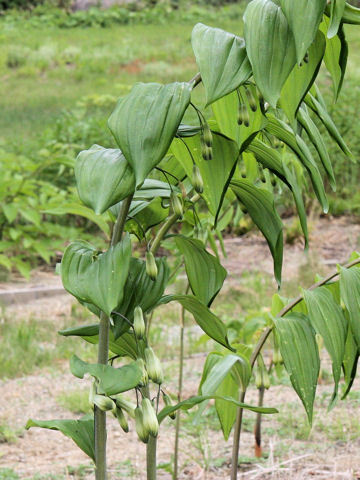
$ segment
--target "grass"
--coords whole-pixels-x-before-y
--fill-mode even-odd
[[[58,396],[56,400],[59,405],[68,410],[76,414],[85,414],[90,413],[91,409],[88,398],[89,398],[89,393],[87,390],[79,389],[77,390],[68,390],[63,392]]]
[[[189,80],[197,71],[190,42],[192,23],[172,23],[161,25],[145,25],[115,26],[108,28],[62,29],[55,26],[49,27],[27,28],[25,34],[21,28],[5,29],[0,36],[0,75],[2,86],[0,128],[0,139],[5,142],[34,138],[49,125],[54,124],[61,110],[65,108],[72,108],[76,102],[82,96],[94,93],[101,94],[108,94],[118,97],[123,91],[123,85],[131,85],[138,81],[157,81],[164,82]],[[209,23],[241,34],[241,22],[237,19],[232,20],[222,19],[220,10],[216,20]],[[203,96],[202,89],[197,89],[195,99],[202,102]],[[242,9],[239,5],[239,16]]]

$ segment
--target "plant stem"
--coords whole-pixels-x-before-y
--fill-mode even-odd
[[[183,375],[184,353],[184,341],[185,319],[185,310],[183,306],[181,306],[181,314],[180,337],[180,346],[179,367],[178,390],[178,402],[180,402],[182,397]],[[177,413],[176,420],[175,440],[174,455],[174,461],[173,480],[177,480],[178,476],[179,437],[180,433],[180,414],[181,410],[179,409]],[[186,292],[187,294],[188,287]]]
[[[95,451],[96,467],[95,476],[96,480],[107,480],[106,454],[106,443],[107,439],[106,422],[106,413],[95,406],[94,411],[95,441]],[[101,364],[107,365],[109,353],[109,332],[110,324],[109,317],[103,312],[101,311],[99,329],[98,356],[98,363]],[[131,195],[124,200],[119,212],[119,214],[113,229],[111,242],[111,246],[116,245],[121,239],[129,210],[133,196]]]
[[[231,480],[237,480],[238,461],[239,457],[240,437],[242,425],[243,409],[238,407],[237,414],[234,432],[233,444],[231,464]],[[246,391],[241,391],[239,399],[239,402],[244,402],[245,396]]]
[[[156,480],[157,474],[157,464],[156,460],[157,442],[157,438],[150,435],[148,443],[146,448],[147,470],[147,480]]]
[[[261,439],[261,425],[262,415],[261,413],[257,413],[256,419],[255,430],[255,457],[259,458],[262,456]],[[261,386],[258,391],[259,395],[258,396],[258,406],[262,408],[263,404],[265,390],[264,386]]]
[[[126,221],[128,212],[130,207],[133,196],[133,195],[134,194],[130,195],[123,201],[115,224],[113,230],[111,242],[111,246],[115,246],[121,239],[121,237],[123,233]]]
[[[96,480],[106,480],[107,476],[106,465],[106,443],[107,439],[106,424],[106,413],[95,406],[94,411],[95,433],[95,447],[96,469]],[[98,364],[107,364],[108,360],[109,336],[109,318],[102,311],[100,318],[99,333],[98,356]]]

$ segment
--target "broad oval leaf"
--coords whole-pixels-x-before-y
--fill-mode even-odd
[[[190,150],[195,163],[199,168],[203,181],[203,191],[202,195],[206,202],[211,213],[215,217],[221,207],[228,184],[233,174],[234,168],[239,155],[239,150],[235,142],[221,135],[214,132],[213,135],[213,147],[212,145],[213,156],[212,160],[204,160],[201,153],[201,144],[199,135],[182,140],[178,139],[174,139],[171,147],[171,151],[181,164],[190,179],[192,175],[193,165],[193,161],[189,153]]]
[[[290,123],[294,124],[296,113],[307,92],[309,91],[315,79],[320,68],[325,51],[326,43],[324,35],[319,31],[317,34],[315,39],[309,49],[307,62],[302,62],[301,66],[295,65],[292,71],[288,77],[281,91],[280,104],[286,115]]]
[[[119,202],[135,191],[135,178],[132,170],[121,151],[117,149],[107,149],[97,145],[93,145],[90,149],[80,152],[75,163],[75,175],[79,197],[85,205],[92,208],[96,214],[100,214],[106,211],[110,207]]]
[[[345,9],[346,4],[346,0],[331,0],[330,9],[330,22],[327,33],[327,37],[330,39],[334,37],[337,34],[342,21],[342,19]]]
[[[184,255],[185,267],[190,286],[193,293],[200,301],[209,306],[221,288],[226,277],[227,273],[225,269],[220,263],[217,258],[207,252],[203,243],[199,240],[178,235],[175,238],[176,244],[181,253]]]
[[[273,195],[267,190],[257,187],[247,180],[242,179],[240,180],[235,180],[231,182],[231,188],[239,199],[245,206],[248,211],[251,218],[263,234],[269,246],[274,262],[274,273],[279,286],[281,282],[281,275],[283,255],[283,226],[280,218],[275,208]]]
[[[240,355],[232,354],[228,354],[218,360],[208,373],[205,380],[202,385],[201,389],[201,393],[205,395],[215,393],[227,375],[231,375],[233,373],[241,390],[245,391],[248,385],[251,375],[251,368],[248,359]]]
[[[136,362],[132,362],[119,368],[115,368],[109,365],[97,364],[90,364],[81,360],[80,358],[75,355],[71,358],[70,364],[70,368],[73,375],[79,378],[83,378],[86,373],[88,373],[99,381],[98,388],[98,393],[109,396],[124,392],[133,389],[140,383],[143,373],[142,371]]]
[[[280,96],[281,89],[294,66],[296,62],[296,51],[294,38],[286,18],[279,5],[270,0],[253,0],[248,5],[245,11],[244,18],[244,34],[247,52],[252,68],[254,77],[257,85],[265,98],[271,106],[275,107]]]
[[[206,306],[195,297],[191,295],[166,295],[159,302],[159,304],[166,304],[172,301],[176,301],[182,305],[185,309],[192,314],[196,322],[200,327],[209,337],[230,350],[234,351],[229,342],[227,334],[227,329],[224,323]]]
[[[356,25],[360,25],[360,9],[346,2],[342,18],[342,22],[344,23]]]
[[[303,59],[308,49],[314,40],[318,30],[326,5],[326,0],[296,0],[295,2],[292,0],[280,0],[280,6],[286,17],[294,37],[296,49],[297,62],[300,63]]]
[[[94,419],[92,415],[87,415],[78,420],[54,420],[42,421],[29,419],[25,428],[28,429],[32,427],[39,427],[59,431],[74,441],[83,452],[87,455],[95,462]]]
[[[235,90],[251,76],[251,66],[246,53],[245,43],[243,39],[235,35],[220,29],[209,27],[199,22],[194,28],[192,32],[192,45],[205,89],[206,93],[206,101],[207,105]]]
[[[338,386],[341,374],[341,368],[343,362],[348,325],[346,320],[340,307],[336,302],[330,291],[325,287],[320,287],[312,291],[304,290],[304,299],[307,307],[310,320],[316,332],[320,334],[324,340],[324,344],[332,360],[332,368],[335,385],[334,392],[330,404],[330,408],[337,399]]]
[[[340,293],[341,299],[344,303],[346,308],[349,313],[349,320],[352,333],[359,348],[360,348],[360,269],[355,267],[347,269],[340,266]]]
[[[344,379],[345,383],[341,399],[345,399],[347,395],[350,391],[356,376],[359,356],[359,349],[353,335],[351,328],[349,328],[346,342],[343,363]]]
[[[126,235],[121,242],[114,246],[110,247],[108,251],[104,253],[99,253],[96,248],[85,242],[77,241],[69,245],[65,251],[61,264],[61,277],[65,289],[80,301],[91,304],[103,311],[106,315],[110,316],[115,307],[120,304],[123,298],[123,292],[129,269],[131,252],[130,236]]]
[[[289,374],[291,382],[305,408],[310,424],[312,423],[313,411],[313,407],[320,366],[320,362],[318,348],[315,338],[315,333],[307,316],[300,313],[291,313],[283,317],[274,317],[275,331],[285,367]]]
[[[119,100],[109,120],[109,127],[119,147],[135,173],[137,187],[142,184],[149,173],[164,157],[176,133],[186,109],[190,103],[191,85],[187,83],[175,83],[164,85],[153,83],[146,84],[140,82],[134,86],[129,95]]]

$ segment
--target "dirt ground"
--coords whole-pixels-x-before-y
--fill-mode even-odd
[[[318,387],[317,415],[310,435],[303,433],[307,429],[302,405],[287,384],[272,387],[265,397],[265,405],[279,407],[280,415],[263,418],[263,459],[254,459],[254,440],[252,431],[255,416],[251,413],[245,413],[246,422],[241,444],[241,464],[239,474],[240,480],[267,479],[314,479],[335,480],[360,479],[360,422],[359,417],[360,397],[359,384],[355,385],[353,396],[326,414],[326,402],[332,388],[326,382]],[[0,444],[0,469],[14,469],[22,479],[93,478],[90,464],[87,457],[68,439],[59,433],[41,429],[32,429],[22,433],[15,442]],[[13,429],[23,430],[27,419],[76,418],[57,403],[57,396],[66,390],[84,388],[84,383],[67,372],[68,368],[65,364],[59,368],[40,370],[30,376],[0,381],[0,420],[5,420]],[[287,280],[296,277],[299,268],[309,265],[309,255],[316,260],[325,272],[347,259],[352,251],[359,248],[360,226],[347,219],[320,219],[311,231],[310,253],[305,256],[301,243],[285,247],[283,278]],[[220,432],[202,424],[198,429],[185,420],[186,427],[181,439],[180,472],[179,480],[220,480],[229,478],[231,449],[231,438],[225,443]],[[126,435],[119,429],[116,421],[109,416],[109,460],[110,480],[130,478],[137,480],[144,480],[144,445],[139,442],[133,429]],[[272,274],[272,261],[265,241],[258,235],[252,233],[245,236],[226,240],[226,248],[232,255],[223,261],[230,274],[230,281],[233,286],[244,271],[264,270]],[[32,314],[48,319],[70,314],[72,300],[67,294],[55,297],[38,299],[24,305],[14,305],[6,309],[18,318],[25,318]],[[185,385],[184,397],[195,394],[205,356],[186,358]],[[159,464],[168,464],[173,457],[174,429],[170,420],[166,420],[159,439],[158,456]],[[45,284],[58,285],[60,280],[47,272],[38,272],[30,283],[30,287]],[[165,469],[159,469],[159,480],[170,480],[171,476]],[[256,402],[256,391],[250,391],[247,399],[249,403]],[[27,286],[21,281],[3,286],[7,288]],[[169,389],[176,391],[176,378],[168,382]],[[72,474],[82,466],[82,477]],[[6,480],[6,476],[0,474],[0,480]]]

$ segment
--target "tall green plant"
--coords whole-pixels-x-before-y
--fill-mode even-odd
[[[124,431],[128,430],[127,415],[135,417],[137,435],[147,446],[147,479],[156,479],[156,440],[160,423],[180,409],[188,409],[214,398],[223,423],[224,402],[235,407],[232,418],[235,427],[231,478],[236,480],[241,421],[244,408],[261,413],[275,413],[275,409],[245,405],[244,399],[255,361],[273,328],[294,387],[305,405],[310,420],[317,376],[318,354],[314,337],[316,331],[322,335],[332,358],[336,398],[341,365],[350,346],[352,357],[347,356],[347,370],[357,355],[356,336],[337,303],[324,292],[304,295],[309,313],[291,312],[290,316],[275,312],[272,326],[268,326],[250,356],[248,347],[230,342],[226,325],[211,310],[211,303],[222,287],[226,274],[217,256],[214,234],[220,237],[233,211],[231,204],[239,202],[265,237],[274,260],[274,274],[280,286],[283,255],[283,226],[275,207],[273,191],[278,183],[292,192],[306,241],[307,237],[306,214],[302,196],[306,174],[325,213],[328,207],[321,170],[335,184],[325,143],[311,118],[316,116],[351,160],[351,154],[331,118],[315,82],[322,60],[332,76],[336,97],[341,86],[346,66],[347,47],[343,27],[343,22],[360,23],[360,12],[342,1],[320,2],[314,9],[305,9],[306,1],[295,5],[288,1],[252,0],[245,11],[245,40],[219,29],[199,24],[193,29],[192,42],[200,72],[191,81],[166,85],[138,83],[127,96],[120,99],[109,120],[109,127],[120,149],[106,149],[96,145],[80,154],[75,167],[79,196],[84,203],[112,225],[112,236],[108,251],[103,252],[84,242],[69,244],[61,264],[61,275],[65,288],[97,317],[96,323],[63,331],[63,335],[77,335],[98,346],[98,364],[88,364],[75,356],[71,362],[71,372],[81,379],[86,372],[95,379],[89,396],[95,415],[78,420],[30,421],[28,425],[57,429],[69,436],[95,461],[97,480],[106,480],[106,411],[113,411]],[[164,376],[160,362],[150,344],[151,314],[156,307],[173,301],[180,303],[207,335],[224,348],[224,353],[208,356],[199,395],[170,406],[163,386]],[[183,260],[191,294],[164,296],[170,273],[166,258],[157,255],[164,242],[174,242]],[[202,82],[205,89],[206,102],[214,117],[206,121],[204,114],[192,101],[192,90]],[[345,280],[342,288],[352,314],[356,309],[349,291],[357,284]],[[199,121],[194,127],[181,123],[188,108],[194,108]],[[146,261],[135,258],[132,254],[136,241],[146,249]],[[136,403],[126,402],[120,393],[134,390]],[[329,312],[336,313],[331,330],[325,322]],[[165,182],[154,179],[154,169],[163,173]],[[206,251],[207,240],[214,250],[215,256]],[[201,222],[201,212],[206,209],[207,223]],[[228,436],[232,426],[227,419],[226,431]],[[120,360],[120,368],[113,365],[115,359]],[[302,353],[301,359],[295,355],[299,348]],[[304,369],[301,360],[310,366]]]

